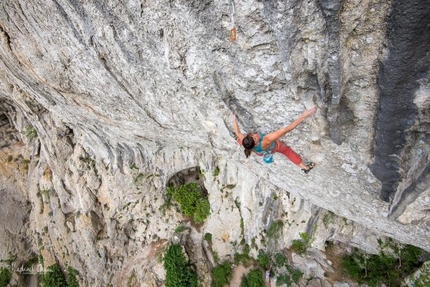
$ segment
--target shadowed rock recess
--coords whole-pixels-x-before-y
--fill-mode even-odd
[[[256,256],[261,248],[274,252],[289,247],[301,232],[316,233],[312,249],[324,251],[325,241],[334,241],[375,253],[378,238],[387,236],[430,252],[430,72],[430,0],[391,1],[383,0],[288,0],[282,1],[232,0],[90,1],[66,0],[10,0],[0,2],[0,199],[2,204],[0,254],[2,262],[13,260],[17,266],[39,256],[44,257],[44,267],[57,263],[77,269],[81,286],[162,286],[165,275],[160,256],[172,240],[183,243],[204,287],[210,285],[210,271],[217,261],[230,260],[242,241],[252,246],[251,255]],[[306,160],[316,162],[316,167],[307,175],[281,155],[275,154],[273,164],[267,165],[257,156],[247,159],[233,137],[232,114],[236,114],[243,132],[257,131],[266,133],[289,124],[304,110],[314,105],[319,111],[282,139]],[[197,226],[182,216],[177,207],[167,202],[166,187],[170,180],[184,181],[185,170],[196,176],[210,203],[211,213],[204,223]],[[275,243],[264,236],[270,225],[280,220],[284,223]],[[21,276],[15,271],[13,281],[22,284],[35,284],[35,276]],[[324,213],[346,218],[336,226],[327,226]],[[229,40],[229,30],[237,28],[237,40]],[[207,233],[213,234],[210,247],[202,238]],[[185,232],[175,232],[180,225],[187,227]],[[315,272],[307,270],[304,275],[317,277]]]

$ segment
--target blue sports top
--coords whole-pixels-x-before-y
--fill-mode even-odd
[[[266,151],[270,151],[274,149],[276,145],[275,141],[274,143],[273,141],[269,149],[264,150],[263,148],[262,150],[262,142],[265,135],[266,134],[260,134],[260,138],[259,142],[257,146],[252,149],[258,153],[261,153]]]

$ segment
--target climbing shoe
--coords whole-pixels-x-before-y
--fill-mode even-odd
[[[307,169],[302,169],[306,174],[310,172],[310,170],[311,170],[315,167],[315,163],[311,162],[305,165],[309,168]]]

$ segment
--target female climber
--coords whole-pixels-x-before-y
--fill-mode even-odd
[[[253,133],[243,134],[240,133],[238,124],[235,116],[233,113],[233,123],[238,143],[242,145],[245,149],[244,151],[247,158],[249,157],[252,152],[264,157],[264,161],[268,163],[273,162],[272,154],[276,152],[284,154],[287,158],[302,169],[306,174],[316,165],[312,162],[304,164],[300,156],[297,154],[290,148],[280,141],[278,139],[295,128],[304,120],[308,117],[314,115],[317,109],[318,108],[314,107],[305,111],[295,120],[290,125],[268,134]]]

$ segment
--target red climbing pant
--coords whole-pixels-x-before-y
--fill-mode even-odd
[[[289,147],[280,141],[278,139],[276,142],[276,145],[272,152],[276,152],[284,154],[288,159],[294,163],[294,164],[299,165],[302,161],[301,157],[296,153]]]

